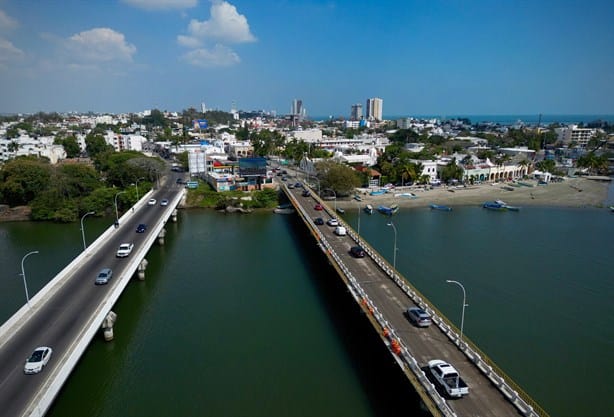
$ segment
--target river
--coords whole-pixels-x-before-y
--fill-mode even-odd
[[[177,224],[169,224],[165,245],[151,248],[146,280],[130,284],[113,310],[119,314],[113,343],[95,339],[49,412],[48,416],[201,416],[379,416],[398,414],[400,409],[413,416],[423,413],[415,395],[297,217],[257,213],[249,215],[224,215],[210,211],[183,210]],[[498,213],[467,206],[450,212],[433,212],[427,209],[402,210],[392,218],[397,230],[397,268],[450,319],[460,325],[462,294],[459,287],[445,283],[446,278],[461,281],[467,292],[464,332],[553,416],[608,416],[614,408],[608,377],[614,373],[614,308],[613,259],[614,215],[603,209],[526,208],[517,213]],[[26,252],[40,250],[25,261],[30,297],[83,248],[79,226],[41,223],[0,223],[0,266],[4,272],[0,286],[0,318],[5,321],[25,300],[20,261]],[[361,235],[391,261],[395,237],[384,216],[361,214]],[[108,226],[106,219],[86,218],[86,231],[89,241]],[[345,216],[352,227],[358,225],[357,211],[348,210]]]

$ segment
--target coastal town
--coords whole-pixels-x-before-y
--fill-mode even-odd
[[[537,123],[526,123],[520,120],[510,124],[472,120],[465,118],[430,118],[408,117],[386,120],[382,115],[383,102],[382,98],[368,98],[364,114],[361,104],[351,105],[349,116],[316,120],[309,119],[301,100],[293,99],[290,114],[279,116],[274,112],[256,111],[225,111],[191,108],[180,113],[152,110],[128,114],[52,114],[13,115],[0,117],[0,163],[4,167],[21,158],[36,158],[55,166],[72,165],[94,166],[91,153],[102,146],[107,152],[141,154],[167,163],[167,167],[147,173],[127,173],[127,184],[133,184],[141,179],[153,181],[168,170],[188,173],[192,182],[199,180],[216,192],[276,189],[280,180],[287,180],[278,168],[293,167],[295,174],[332,190],[340,205],[351,206],[352,197],[359,195],[361,200],[408,206],[426,206],[430,204],[463,205],[498,199],[526,205],[600,206],[605,200],[614,151],[614,126],[605,121],[595,120],[589,123],[542,123],[540,114]],[[0,190],[5,218],[12,219],[10,209],[20,205],[9,196],[22,193],[26,186],[5,172]],[[353,180],[326,178],[327,163],[342,166],[352,172]]]

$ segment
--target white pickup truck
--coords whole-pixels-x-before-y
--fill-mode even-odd
[[[461,378],[455,368],[443,360],[436,359],[428,362],[428,366],[431,373],[434,377],[439,385],[444,389],[450,397],[461,397],[469,394],[469,389],[466,383]]]

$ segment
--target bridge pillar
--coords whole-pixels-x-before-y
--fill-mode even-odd
[[[171,215],[172,222],[177,222],[177,209],[174,209]]]
[[[138,269],[138,278],[140,281],[144,281],[145,279],[145,270],[148,264],[148,262],[144,257],[141,262],[140,261],[137,271]]]
[[[106,341],[110,341],[113,340],[114,336],[113,331],[113,326],[117,318],[117,314],[112,311],[109,311],[102,324],[103,334]]]
[[[158,241],[160,245],[164,245],[164,239],[166,231],[165,229],[162,229],[159,234],[158,237]]]

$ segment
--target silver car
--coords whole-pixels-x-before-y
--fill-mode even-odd
[[[99,273],[97,277],[96,276],[95,284],[98,285],[103,285],[107,284],[112,277],[112,270],[109,268],[103,268]]]
[[[431,316],[427,312],[422,309],[418,307],[412,307],[407,309],[406,314],[410,322],[414,324],[419,327],[426,327],[430,326],[431,322]]]

